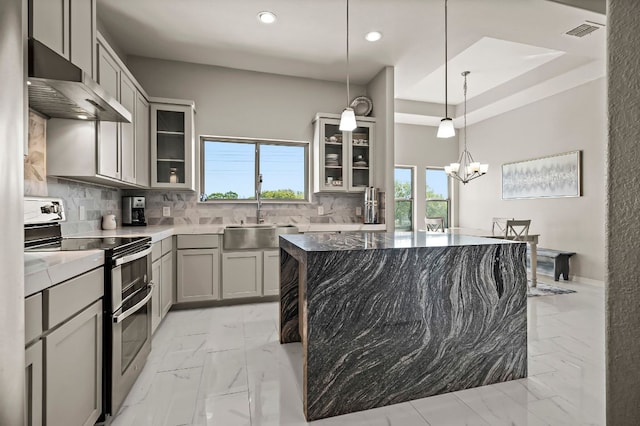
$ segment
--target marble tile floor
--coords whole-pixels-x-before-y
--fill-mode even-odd
[[[276,302],[229,307],[171,311],[154,335],[152,352],[142,373],[113,422],[112,426],[175,425],[217,426],[292,426],[305,425],[302,404],[302,357],[300,344],[279,345],[277,332],[278,308]],[[361,426],[522,425],[604,425],[604,289],[593,285],[560,281],[559,286],[576,289],[578,293],[528,298],[529,335],[529,378],[447,394],[312,422],[313,426]]]

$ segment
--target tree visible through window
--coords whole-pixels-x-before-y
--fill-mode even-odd
[[[450,200],[449,179],[443,169],[428,168],[426,171],[426,192],[425,196],[426,200],[426,209],[425,216],[431,218],[436,218],[440,217],[444,218],[445,227],[449,226],[450,213],[449,208]]]
[[[394,175],[395,209],[395,230],[412,230],[413,202],[413,169],[408,167],[396,167]]]
[[[255,200],[259,177],[262,174],[261,199],[289,201],[303,201],[308,199],[307,184],[308,143],[232,139],[220,138],[202,138],[202,150],[201,189],[203,200],[209,201],[222,200]]]

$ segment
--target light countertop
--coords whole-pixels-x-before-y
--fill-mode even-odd
[[[101,250],[89,250],[85,251],[49,252],[28,252],[24,254],[25,280],[25,297],[43,290],[54,285],[96,268],[104,264],[104,252]]]

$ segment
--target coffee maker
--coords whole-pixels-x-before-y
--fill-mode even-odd
[[[139,196],[126,196],[122,198],[122,224],[132,226],[146,226],[144,209],[145,211],[145,197]]]
[[[379,219],[379,194],[377,188],[373,187],[366,187],[364,193],[364,224],[374,224],[378,223]]]

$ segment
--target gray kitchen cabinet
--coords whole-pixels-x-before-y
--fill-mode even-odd
[[[78,425],[89,426],[94,424],[102,412],[102,300],[94,303],[44,337],[45,355],[45,422],[47,426],[59,426]]]
[[[25,422],[26,426],[41,426],[43,423],[43,403],[44,399],[43,384],[43,349],[42,342],[39,340],[26,348],[25,355]]]
[[[179,249],[177,252],[177,302],[180,303],[197,301],[218,300],[220,295],[219,286],[220,282],[219,277],[219,248],[202,248],[200,249]]]
[[[153,261],[152,266],[152,281],[154,284],[152,291],[152,333],[154,333],[160,323],[162,319],[162,313],[160,293],[162,284],[161,259],[159,258]]]
[[[33,0],[31,8],[32,24],[32,36],[62,56],[69,60],[93,78],[95,78],[95,65],[96,15],[96,0]]]
[[[274,295],[279,295],[280,283],[279,279],[280,263],[280,254],[279,250],[263,251],[263,290],[262,294],[265,296]]]
[[[121,145],[121,179],[126,182],[136,184],[136,143],[135,138],[136,108],[136,102],[137,92],[133,83],[125,74],[121,73],[120,88],[120,102],[132,115],[132,123],[119,123],[120,129]]]
[[[375,160],[374,154],[375,142],[375,118],[357,116],[356,121],[358,127],[351,132],[343,132],[339,130],[340,116],[336,114],[317,114],[314,120],[314,138],[313,149],[314,167],[313,186],[314,192],[363,192],[366,187],[373,185],[373,176]]]
[[[223,253],[222,258],[222,295],[223,299],[228,299],[259,296],[262,294],[262,275],[263,251],[244,251],[242,252],[231,252]]]
[[[150,115],[150,109],[149,104],[141,92],[137,91],[136,95],[135,118],[135,166],[136,170],[135,177],[135,183],[140,186],[145,187],[149,187],[150,183],[150,174],[149,170],[150,158]]]
[[[121,179],[121,164],[120,160],[121,152],[120,129],[119,123],[101,121],[96,123],[98,130],[98,135],[96,143],[98,144],[98,166],[97,173],[109,177],[116,179]],[[102,42],[98,42],[98,83],[115,99],[120,101],[121,77],[121,73],[120,68],[116,60]],[[131,112],[130,108],[126,108]]]
[[[195,190],[195,152],[194,129],[195,105],[193,101],[158,98],[151,98],[151,111],[150,115],[151,129],[151,188],[162,188]]]
[[[173,300],[175,299],[174,290],[176,286],[174,282],[173,251],[172,237],[170,237],[162,240],[163,252],[162,259],[160,259],[160,267],[162,271],[160,274],[162,278],[160,282],[162,283],[160,287],[160,310],[163,319],[173,304]],[[164,248],[169,244],[169,249]]]

